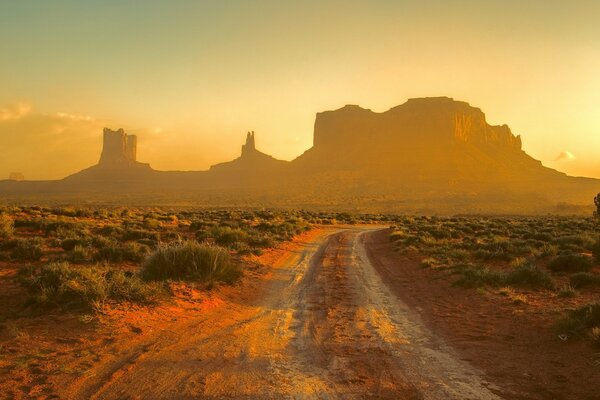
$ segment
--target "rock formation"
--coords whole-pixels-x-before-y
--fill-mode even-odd
[[[215,172],[237,175],[244,178],[248,175],[258,175],[280,171],[288,162],[279,160],[256,149],[255,140],[255,133],[252,131],[247,133],[245,144],[241,146],[241,156],[232,161],[218,164],[211,166],[210,171]]]
[[[575,178],[545,167],[522,150],[520,137],[513,134],[507,125],[494,126],[487,123],[484,113],[479,109],[447,97],[410,100],[381,114],[353,105],[317,114],[314,127],[314,146],[291,162],[278,160],[256,149],[255,132],[248,132],[239,158],[213,166],[207,171],[156,171],[136,160],[137,138],[119,130],[104,129],[104,143],[99,163],[57,182],[15,182],[7,180],[0,183],[0,195],[17,200],[21,193],[51,199],[49,193],[54,193],[54,199],[64,201],[67,194],[81,198],[125,199],[137,196],[139,203],[153,202],[158,199],[165,203],[185,201],[208,206],[286,206],[385,212],[456,213],[506,212],[511,213],[552,212],[558,203],[588,205],[600,189],[600,180],[588,178]]]
[[[114,132],[108,128],[104,128],[103,135],[103,147],[99,163],[100,167],[119,168],[130,166],[137,162],[137,137],[133,135],[127,135],[122,128]]]
[[[24,175],[22,173],[18,172],[11,172],[9,175],[9,180],[14,181],[24,181],[25,179]]]
[[[380,114],[351,104],[340,109],[317,114],[314,130],[314,146],[293,162],[311,170],[329,169],[369,171],[369,175],[377,177],[392,175],[397,179],[410,180],[425,178],[493,180],[525,174],[552,173],[521,150],[521,137],[513,135],[507,125],[493,126],[488,124],[482,111],[465,103],[446,97],[411,99],[405,103]]]
[[[252,131],[247,133],[246,142],[242,147],[241,156],[243,157],[248,156],[254,152],[256,151],[255,144],[255,135],[254,131]]]

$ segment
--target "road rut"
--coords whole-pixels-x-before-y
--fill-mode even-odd
[[[263,294],[251,302],[229,302],[213,313],[163,330],[149,340],[99,368],[95,375],[78,384],[71,394],[71,398],[114,399],[193,399],[202,398],[277,399],[281,398],[312,399],[498,399],[499,389],[484,379],[482,373],[460,359],[458,355],[423,324],[417,313],[397,298],[386,286],[370,262],[365,249],[364,235],[370,234],[370,228],[349,228],[324,233],[298,251],[281,258],[272,269],[272,275],[265,283]]]

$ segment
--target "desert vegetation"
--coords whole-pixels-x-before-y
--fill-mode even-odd
[[[177,281],[208,288],[218,284],[233,284],[243,273],[243,256],[260,254],[265,250],[308,230],[315,224],[329,225],[339,223],[347,224],[380,222],[387,217],[376,215],[354,215],[343,213],[261,210],[198,210],[149,208],[53,207],[0,207],[0,261],[6,271],[14,271],[14,280],[25,292],[27,309],[45,309],[54,307],[66,310],[103,311],[107,306],[122,303],[150,304],[170,294],[170,282]]]
[[[593,218],[571,217],[399,217],[390,233],[390,239],[399,253],[421,258],[421,267],[436,270],[442,276],[454,276],[454,285],[507,297],[516,305],[525,306],[528,298],[535,298],[538,304],[546,304],[564,310],[557,318],[556,330],[561,337],[582,336],[593,336],[600,326],[597,316],[597,300],[600,293],[600,233]]]
[[[0,260],[18,272],[15,281],[26,290],[28,308],[57,307],[70,310],[103,310],[107,304],[124,302],[151,303],[169,293],[169,285],[163,281],[182,280],[193,282],[234,282],[242,273],[239,257],[244,254],[257,253],[310,228],[310,221],[317,217],[295,213],[224,211],[200,211],[85,208],[67,207],[34,207],[5,207],[0,214]]]

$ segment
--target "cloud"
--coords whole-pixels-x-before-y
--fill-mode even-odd
[[[64,113],[46,114],[35,112],[31,104],[25,103],[15,103],[0,108],[0,179],[6,179],[11,172],[19,172],[24,174],[26,179],[51,179],[62,178],[78,170],[89,166],[97,162],[101,145],[101,133],[103,122],[89,116]]]
[[[563,151],[558,154],[558,155],[554,160],[555,162],[562,161],[571,161],[576,159],[575,155],[569,151]]]
[[[189,132],[173,131],[164,127],[144,128],[133,128],[98,119],[91,116],[61,112],[50,114],[39,113],[28,103],[14,103],[0,108],[0,179],[5,179],[13,172],[22,173],[27,180],[60,179],[98,163],[102,146],[102,128],[106,126],[115,129],[123,127],[127,133],[138,135],[138,161],[150,163],[154,168],[168,170],[192,170],[205,169],[212,164],[237,157],[239,146],[224,147],[222,143],[225,139],[216,135],[201,135]],[[243,139],[240,135],[239,141],[241,145]]]
[[[26,115],[30,112],[32,108],[31,104],[27,103],[13,103],[0,108],[0,121],[4,121],[18,119]]]

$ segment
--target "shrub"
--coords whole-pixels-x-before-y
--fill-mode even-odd
[[[600,286],[600,275],[586,272],[581,272],[572,275],[569,280],[572,287],[579,288],[589,286]]]
[[[556,323],[556,329],[559,333],[577,335],[582,333],[586,330],[596,327],[600,327],[600,303],[593,303],[568,312],[567,315]]]
[[[568,285],[565,285],[558,291],[557,296],[560,298],[569,298],[574,297],[577,295],[577,291],[575,289],[571,284],[566,284]]]
[[[88,248],[80,245],[77,245],[69,252],[68,257],[69,261],[73,263],[84,263],[90,260],[90,252]]]
[[[128,261],[137,263],[143,261],[150,251],[149,247],[145,245],[133,242],[131,243],[126,243],[122,245],[114,244],[109,245],[98,250],[94,258],[98,261],[106,261],[116,263]]]
[[[6,239],[11,238],[14,232],[14,221],[9,216],[2,214],[0,214],[0,239]]]
[[[186,241],[159,248],[147,259],[143,266],[142,273],[145,279],[153,280],[176,279],[191,279],[201,281],[220,281],[231,283],[241,276],[241,269],[231,262],[230,256],[227,250],[218,246],[203,245],[193,241]]]
[[[81,246],[85,245],[85,241],[81,239],[75,238],[69,238],[62,240],[60,243],[61,248],[66,251],[70,251],[74,249],[77,246]]]
[[[553,288],[553,283],[551,277],[544,271],[533,264],[524,263],[519,265],[507,275],[506,280],[508,284],[527,286],[537,288]]]
[[[600,238],[598,238],[596,242],[592,248],[592,253],[596,260],[596,261],[600,263]]]
[[[15,260],[34,261],[39,261],[43,255],[41,244],[41,240],[38,238],[33,238],[31,239],[17,239],[14,243],[13,249],[11,254],[11,258]]]
[[[59,306],[63,308],[90,308],[100,311],[108,300],[120,301],[124,300],[145,303],[154,302],[162,290],[159,285],[146,283],[136,275],[115,269],[111,269],[103,266],[73,267],[67,262],[51,263],[38,268],[30,267],[23,268],[19,272],[19,282],[29,290],[31,301],[38,304]]]
[[[274,242],[270,237],[266,236],[263,236],[258,235],[254,236],[251,236],[248,240],[248,245],[257,248],[269,248],[274,246]]]
[[[125,231],[124,231],[122,236],[122,240],[126,241],[130,240],[149,239],[159,243],[160,239],[160,233],[146,230],[134,229],[130,229]]]
[[[491,271],[487,268],[475,268],[469,267],[462,270],[462,277],[454,284],[465,287],[476,287],[484,285],[500,286],[506,283],[506,274],[495,271]]]
[[[564,254],[558,256],[551,261],[548,266],[552,271],[559,272],[586,272],[592,269],[593,264],[590,257],[573,254]]]
[[[244,231],[238,228],[233,229],[229,227],[220,227],[216,228],[212,231],[212,235],[216,243],[222,246],[231,246],[239,242],[246,242],[248,238],[248,234]]]

